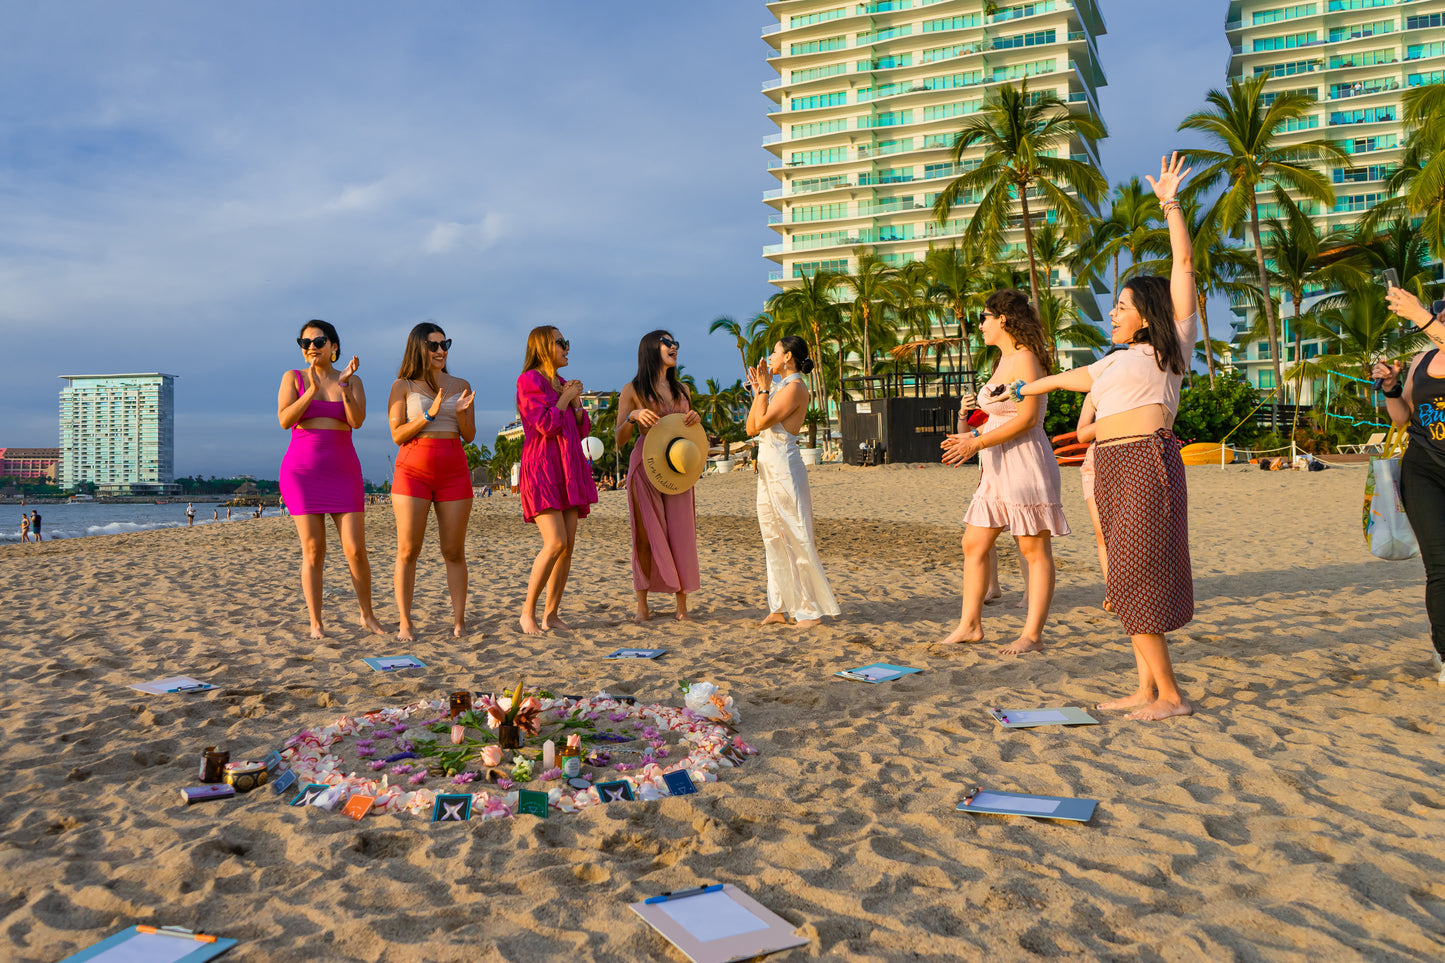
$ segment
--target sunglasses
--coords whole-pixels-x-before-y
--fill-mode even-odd
[[[664,337],[659,339],[659,343],[666,348],[676,349],[680,347],[680,343],[673,339]]]
[[[451,338],[439,341],[434,341],[429,339],[426,341],[427,349],[432,352],[441,351],[448,351],[453,343]]]
[[[330,342],[329,338],[325,335],[310,339],[302,337],[297,337],[296,342],[303,351],[311,349],[313,346],[318,350],[324,349]]]
[[[570,340],[559,337],[555,339],[554,343],[563,350],[566,351],[570,350]]]

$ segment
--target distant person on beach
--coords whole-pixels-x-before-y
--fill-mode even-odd
[[[22,542],[27,543],[31,542],[29,537],[30,525],[29,517],[22,512],[22,519],[20,529],[20,537]]]
[[[1392,424],[1406,426],[1409,442],[1401,459],[1399,485],[1402,504],[1417,539],[1426,574],[1426,609],[1431,628],[1433,665],[1439,685],[1445,685],[1445,350],[1445,313],[1435,316],[1409,292],[1392,286],[1386,294],[1392,313],[1411,322],[1431,341],[1431,347],[1413,359],[1403,377],[1400,365],[1380,363],[1374,366],[1373,376],[1380,380]]]
[[[1095,494],[1108,553],[1107,597],[1132,641],[1140,684],[1131,696],[1098,705],[1100,709],[1131,709],[1129,719],[1156,720],[1193,712],[1174,675],[1165,634],[1193,620],[1194,596],[1188,536],[1187,487],[1179,441],[1172,431],[1190,351],[1197,340],[1198,310],[1191,238],[1176,195],[1187,171],[1177,154],[1161,160],[1159,179],[1147,177],[1167,220],[1173,258],[1170,278],[1136,276],[1124,284],[1110,313],[1113,342],[1128,346],[1087,366],[1013,387],[1015,395],[1029,399],[1056,389],[1092,393],[1096,414]]]
[[[188,503],[186,511],[186,516],[188,520],[188,527],[193,527],[194,523],[195,513],[193,503]]]
[[[753,398],[746,419],[747,434],[760,438],[756,463],[758,478],[756,504],[765,553],[768,613],[762,624],[786,624],[790,615],[798,628],[817,626],[824,616],[837,616],[841,611],[830,588],[817,550],[809,481],[797,442],[808,410],[809,393],[803,377],[815,368],[804,340],[790,334],[775,343],[771,355],[746,373]]]
[[[418,324],[409,332],[398,374],[389,394],[388,411],[392,440],[399,446],[391,488],[398,543],[394,574],[394,591],[400,615],[398,638],[407,642],[415,639],[411,612],[418,559],[424,542],[428,516],[435,506],[438,537],[452,609],[454,638],[465,636],[468,573],[465,556],[466,535],[473,499],[469,466],[463,446],[476,437],[474,394],[469,383],[448,373],[448,356],[452,341],[439,325],[429,321]]]
[[[364,423],[366,411],[364,387],[356,373],[360,359],[354,355],[341,373],[332,366],[340,357],[340,341],[335,328],[328,321],[311,320],[304,325],[297,340],[307,367],[284,373],[278,392],[278,422],[292,434],[280,468],[280,490],[291,505],[302,549],[301,578],[313,638],[325,638],[322,620],[322,573],[326,550],[325,516],[330,515],[346,556],[364,627],[375,634],[385,633],[372,612],[371,573],[365,544],[363,482],[360,465],[352,441],[352,432]],[[261,518],[262,506],[256,507],[255,518]]]
[[[42,533],[42,518],[38,510],[32,510],[30,521],[30,527],[36,543],[43,542]]]
[[[539,326],[529,332],[522,371],[516,385],[516,405],[524,431],[519,473],[519,491],[524,521],[535,523],[543,544],[532,565],[519,624],[525,635],[546,631],[567,631],[569,627],[560,618],[560,607],[570,570],[579,519],[585,518],[598,498],[581,440],[591,432],[591,420],[580,402],[584,387],[579,380],[562,380],[558,371],[569,364],[570,343],[555,326]],[[536,607],[545,586],[546,598],[541,622],[536,619]]]
[[[226,518],[229,522],[232,517],[232,508],[228,505]]]
[[[1015,399],[1006,386],[1017,380],[1032,381],[1046,373],[1047,348],[1039,316],[1024,291],[1002,290],[988,296],[980,325],[984,342],[1001,352],[992,376],[977,396],[967,394],[963,400],[965,411],[977,403],[990,417],[981,427],[949,436],[943,443],[945,465],[961,465],[979,453],[983,477],[964,517],[966,527],[962,543],[965,567],[962,609],[958,626],[943,643],[979,642],[984,638],[981,615],[990,584],[990,555],[999,536],[1007,531],[1014,536],[1020,558],[1026,565],[1027,613],[1023,630],[1014,642],[1000,650],[1000,654],[1015,655],[1043,649],[1043,633],[1056,583],[1051,537],[1071,534],[1062,509],[1060,472],[1043,424],[1047,402],[1042,398]]]
[[[632,537],[633,584],[637,601],[636,622],[649,620],[648,592],[668,592],[676,597],[675,619],[687,620],[686,594],[699,590],[700,581],[696,539],[695,501],[693,489],[677,494],[662,494],[652,483],[643,467],[643,437],[665,414],[684,413],[686,426],[700,424],[700,416],[690,408],[690,395],[676,374],[679,343],[668,331],[658,330],[647,333],[639,342],[637,375],[621,390],[615,435],[619,448],[631,441],[635,429],[640,436],[630,456],[627,487]]]
[[[218,508],[213,509],[213,520],[219,520],[219,513]]]
[[[1096,411],[1091,394],[1085,396],[1076,427],[1076,441],[1088,445],[1080,470],[1081,487],[1090,515],[1096,539],[1096,549],[1101,571],[1107,583],[1108,564],[1107,551],[1094,491],[1095,465]],[[1102,606],[1107,611],[1113,611],[1106,593]]]

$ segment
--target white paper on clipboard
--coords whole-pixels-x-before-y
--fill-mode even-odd
[[[658,908],[685,929],[700,942],[708,942],[767,929],[769,925],[722,891],[661,903]]]

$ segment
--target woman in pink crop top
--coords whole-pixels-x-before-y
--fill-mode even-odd
[[[284,373],[278,393],[278,422],[292,435],[279,472],[282,499],[295,521],[302,547],[302,580],[312,638],[325,638],[321,615],[322,571],[326,549],[325,516],[331,515],[346,555],[364,626],[375,634],[385,633],[373,614],[371,599],[371,575],[364,537],[364,485],[359,461],[351,440],[352,430],[360,428],[365,418],[365,394],[361,379],[356,374],[360,360],[354,355],[344,371],[337,373],[332,364],[340,358],[340,342],[335,328],[330,323],[315,319],[306,323],[297,339],[307,368]]]
[[[410,331],[397,377],[387,403],[392,439],[399,447],[392,480],[391,499],[396,520],[398,545],[394,574],[394,591],[400,615],[399,640],[414,640],[411,612],[418,559],[424,539],[428,516],[435,505],[438,539],[444,563],[453,616],[453,636],[459,638],[467,634],[465,617],[468,576],[465,555],[465,541],[473,495],[469,465],[463,446],[475,438],[474,394],[467,382],[448,373],[447,362],[451,341],[439,325],[423,321]]]
[[[1124,285],[1111,312],[1113,341],[1127,346],[1088,366],[1013,387],[1016,396],[1026,397],[1054,390],[1091,391],[1096,411],[1095,494],[1107,551],[1106,597],[1131,637],[1140,682],[1133,695],[1098,706],[1102,709],[1131,709],[1129,719],[1155,720],[1193,712],[1174,676],[1165,635],[1192,620],[1194,603],[1187,516],[1187,491],[1178,442],[1171,429],[1179,402],[1180,384],[1196,339],[1197,301],[1191,237],[1175,195],[1188,171],[1176,155],[1162,160],[1158,179],[1147,177],[1163,209],[1169,228],[1173,262],[1170,279],[1136,276]]]

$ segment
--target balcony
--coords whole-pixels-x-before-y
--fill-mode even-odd
[[[769,226],[783,223],[783,215],[780,213],[769,214],[767,219],[767,223]]]
[[[762,140],[762,145],[767,146],[779,143],[783,140],[783,135],[779,133],[764,136]]]
[[[766,25],[761,29],[760,36],[768,36],[780,32],[783,28],[781,22]]]
[[[1332,100],[1340,100],[1358,96],[1364,96],[1377,93],[1397,90],[1401,87],[1397,81],[1392,80],[1370,84],[1355,84],[1350,88],[1346,88],[1331,92],[1327,99]]]
[[[785,246],[786,245],[780,243],[765,246],[763,249],[763,256],[768,257],[782,254]]]
[[[777,79],[763,82],[761,86],[761,90],[764,91],[775,89],[782,86],[783,81],[781,77]]]

